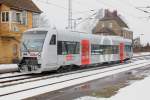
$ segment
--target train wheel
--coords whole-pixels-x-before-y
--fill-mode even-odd
[[[64,69],[61,65],[61,67],[57,69],[57,73],[63,73],[64,71]]]
[[[67,65],[69,66],[62,66],[58,69],[57,70],[58,73],[63,73],[67,72],[72,71],[72,65]]]

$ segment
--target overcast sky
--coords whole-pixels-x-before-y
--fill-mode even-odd
[[[73,19],[82,17],[84,18],[87,16],[89,16],[96,12],[99,9],[106,8],[112,10],[117,10],[120,15],[122,15],[128,24],[131,30],[133,30],[134,34],[134,38],[135,37],[139,36],[139,34],[143,34],[145,35],[141,36],[142,43],[150,42],[150,18],[147,17],[150,16],[150,14],[148,14],[136,9],[135,7],[143,7],[150,6],[150,0],[72,0],[73,18],[75,18]],[[68,11],[68,0],[33,0],[43,12],[43,14],[41,15],[45,16],[46,19],[48,19],[48,23],[52,26],[56,26],[58,28],[65,29],[63,28],[67,27]],[[89,10],[93,10],[94,8],[94,12]],[[149,10],[150,12],[150,8],[146,10]]]

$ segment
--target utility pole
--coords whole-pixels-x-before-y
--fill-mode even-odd
[[[72,30],[72,0],[68,0],[68,29]]]

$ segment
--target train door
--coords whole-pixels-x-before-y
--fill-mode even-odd
[[[57,43],[56,39],[57,41],[56,36],[57,35],[53,34],[49,43],[49,47],[50,47],[47,55],[45,56],[49,56],[48,59],[49,59],[48,63],[52,65],[54,64],[54,66],[57,62],[57,45],[56,41]]]
[[[90,45],[89,40],[82,40],[81,43],[81,64],[84,65],[90,64]]]
[[[119,47],[120,51],[120,59],[121,63],[123,63],[124,57],[124,43],[120,43]]]

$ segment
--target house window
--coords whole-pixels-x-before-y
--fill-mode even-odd
[[[27,13],[28,12],[24,11],[22,13],[22,24],[27,25]]]
[[[9,12],[2,12],[1,15],[1,21],[4,22],[8,22],[9,20]]]
[[[21,22],[21,13],[20,12],[16,12],[16,22],[22,23]]]
[[[17,22],[24,25],[27,25],[27,11],[18,12],[14,10],[13,12],[12,10],[12,20],[13,22]]]
[[[40,14],[36,13],[31,14],[33,15],[32,19],[33,17],[33,24],[32,22],[33,26],[32,24],[33,28],[35,28],[39,27],[40,21],[39,23],[40,18]]]
[[[111,23],[109,23],[109,28],[112,28],[113,26],[113,24]]]
[[[102,28],[106,26],[104,25],[106,24],[102,23]]]

